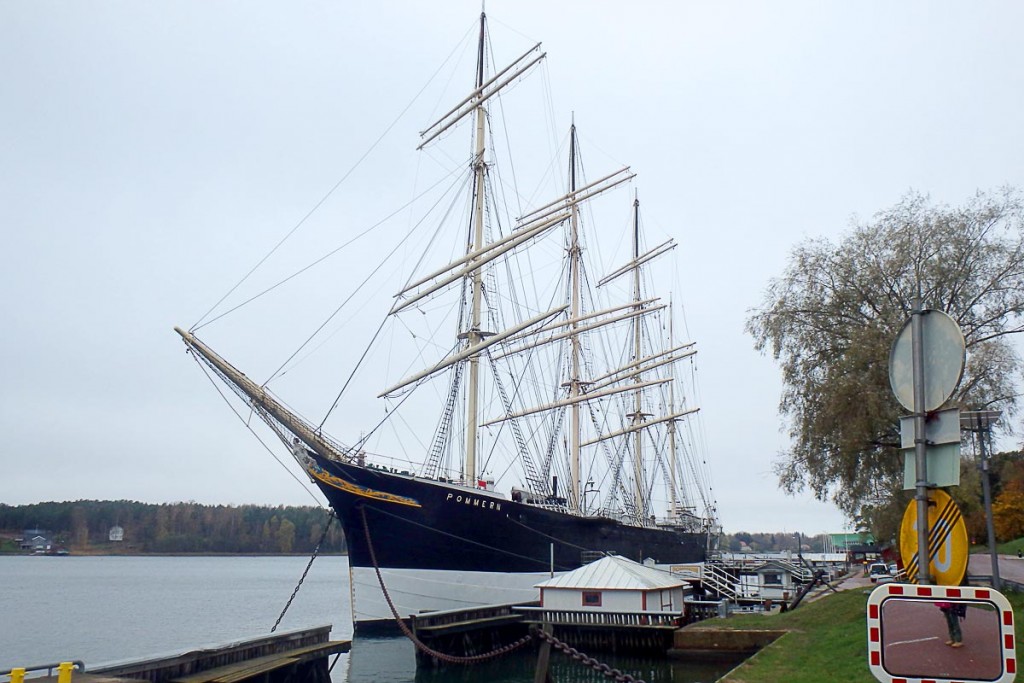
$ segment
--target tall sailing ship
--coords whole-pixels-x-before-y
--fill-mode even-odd
[[[481,14],[474,89],[422,134],[421,149],[465,126],[473,141],[465,169],[463,222],[454,256],[442,267],[420,265],[400,289],[383,319],[430,337],[416,352],[426,367],[390,381],[378,397],[387,403],[387,418],[344,443],[329,437],[322,422],[307,419],[233,366],[190,331],[175,328],[194,357],[223,381],[276,435],[328,501],[343,526],[348,543],[353,617],[360,630],[423,611],[536,599],[535,583],[609,553],[666,565],[703,561],[719,527],[691,398],[679,391],[697,349],[674,338],[671,302],[653,294],[647,271],[675,248],[672,239],[647,248],[637,198],[621,203],[630,215],[619,265],[594,282],[589,209],[596,198],[626,185],[635,175],[625,167],[586,181],[574,124],[567,139],[567,171],[560,195],[516,216],[500,206],[495,159],[491,158],[490,111],[508,87],[523,80],[545,57],[539,44],[491,76],[487,72],[487,21]],[[436,410],[432,433],[426,427],[397,447],[402,456],[372,453],[370,446],[395,420],[402,427],[424,414],[424,403]],[[434,312],[449,323],[448,342],[437,342],[443,323],[427,322]],[[367,370],[367,351],[351,354],[359,371]],[[428,400],[414,405],[412,396],[426,393]],[[423,262],[435,250],[423,248]]]

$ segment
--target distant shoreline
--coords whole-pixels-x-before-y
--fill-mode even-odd
[[[61,557],[207,557],[309,557],[311,553],[239,553],[217,552],[178,553],[90,551],[70,551],[65,555],[58,555]],[[48,553],[37,554],[22,552],[0,552],[0,557],[59,557],[55,553]],[[320,552],[317,556],[348,556],[348,552]]]

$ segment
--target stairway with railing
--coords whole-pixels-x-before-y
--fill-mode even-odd
[[[710,590],[726,600],[735,601],[739,596],[736,585],[736,578],[725,570],[720,558],[709,557],[702,567],[701,572],[701,581],[705,590]]]

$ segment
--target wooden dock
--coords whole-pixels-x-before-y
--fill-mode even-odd
[[[245,683],[249,681],[263,683],[330,683],[328,659],[331,655],[348,652],[352,641],[330,641],[330,625],[255,638],[207,648],[202,648],[164,657],[132,661],[93,669],[74,671],[71,683],[138,683],[143,680],[152,683]],[[32,683],[58,683],[58,676],[31,678]]]
[[[503,604],[417,614],[410,619],[410,626],[420,640],[435,650],[458,656],[472,656],[488,652],[512,643],[527,634],[531,628],[551,627],[555,636],[572,645],[586,650],[643,654],[656,653],[663,654],[673,648],[675,632],[686,623],[722,615],[721,603],[714,601],[692,601],[687,603],[686,611],[654,611],[638,612],[552,609],[540,607],[539,602],[524,604]],[[418,663],[422,665],[439,665],[428,655],[417,651]]]

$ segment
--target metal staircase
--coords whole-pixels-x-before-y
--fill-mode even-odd
[[[701,580],[705,590],[710,589],[723,598],[734,602],[739,596],[736,586],[736,578],[724,570],[720,559],[709,558],[702,567],[701,574]]]

